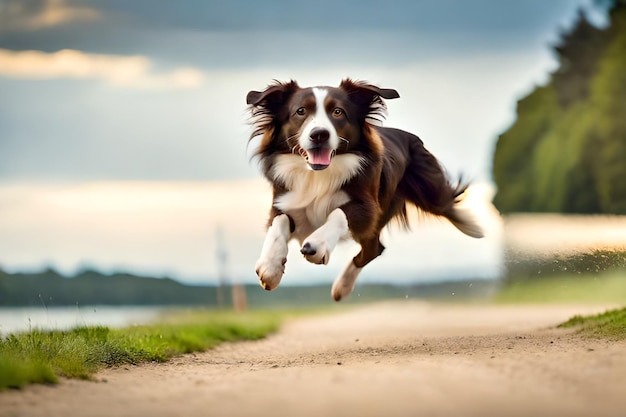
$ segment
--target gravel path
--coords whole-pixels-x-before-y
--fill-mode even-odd
[[[287,323],[280,333],[261,341],[223,345],[209,352],[181,357],[166,364],[154,364],[105,370],[96,376],[96,382],[67,380],[56,386],[31,386],[24,390],[0,393],[0,416],[151,416],[386,416],[602,416],[626,417],[626,343],[591,340],[552,327],[573,315],[600,312],[606,308],[585,306],[529,306],[441,305],[408,301],[400,303],[383,303],[348,309],[343,312],[298,319]]]

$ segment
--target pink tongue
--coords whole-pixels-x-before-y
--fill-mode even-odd
[[[331,149],[323,148],[318,148],[317,149],[307,150],[308,159],[308,163],[316,165],[329,165],[331,161],[332,151]]]

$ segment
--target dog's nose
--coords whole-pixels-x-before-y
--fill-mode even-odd
[[[311,131],[310,136],[310,138],[313,143],[320,144],[328,141],[330,136],[330,132],[325,128],[315,128]]]

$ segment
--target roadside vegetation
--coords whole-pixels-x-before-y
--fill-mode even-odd
[[[576,316],[558,326],[562,328],[577,328],[579,333],[584,336],[605,338],[611,340],[626,340],[626,275],[626,252],[623,248],[614,250],[598,250],[566,256],[559,256],[536,258],[529,257],[520,259],[510,255],[508,263],[508,271],[500,288],[493,297],[494,301],[501,303],[568,303],[613,304],[620,307],[601,314],[586,317]]]
[[[118,329],[113,329],[102,326],[77,328],[65,331],[46,331],[34,329],[29,332],[12,334],[0,339],[0,389],[19,388],[32,383],[57,383],[60,377],[88,379],[97,371],[108,366],[131,365],[154,361],[161,362],[186,353],[204,351],[224,342],[260,339],[277,330],[281,322],[289,313],[274,311],[252,312],[242,313],[197,310],[193,313],[180,314],[161,323]]]
[[[614,304],[618,306],[626,305],[626,270],[608,270],[597,274],[562,274],[550,275],[540,279],[526,279],[510,280],[493,296],[496,302],[505,304],[516,303],[538,303],[542,304],[555,303],[565,303]],[[563,328],[576,328],[579,334],[586,337],[602,338],[610,340],[626,340],[626,306],[592,316],[584,316],[577,315],[556,327]]]
[[[609,271],[593,275],[583,275],[561,274],[549,276],[539,279],[513,280],[504,284],[494,297],[495,302],[502,303],[609,303],[622,304],[626,302],[626,271],[619,271]]]
[[[622,304],[626,302],[626,250],[620,249],[613,250],[594,250],[587,253],[578,253],[567,255],[558,255],[543,257],[521,257],[509,254],[507,262],[507,271],[500,288],[494,296],[494,301],[508,303],[609,303]]]
[[[561,328],[578,328],[578,332],[586,336],[605,338],[613,340],[626,340],[626,307],[624,308],[611,310],[600,314],[589,316],[575,316],[558,326]]]

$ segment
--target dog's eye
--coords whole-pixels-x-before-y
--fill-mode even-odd
[[[297,115],[301,116],[305,115],[306,111],[304,107],[301,107],[297,109],[296,112]]]
[[[332,114],[332,116],[336,118],[340,117],[344,114],[344,110],[340,108],[336,107],[338,108],[333,109]]]

